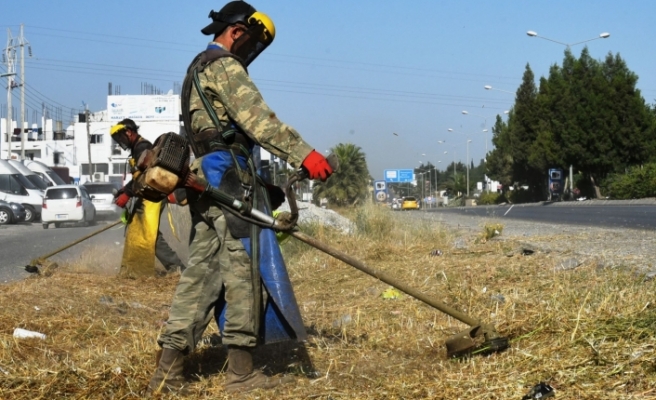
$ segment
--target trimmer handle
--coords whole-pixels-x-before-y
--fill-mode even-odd
[[[298,207],[297,207],[295,194],[293,188],[293,184],[297,182],[308,178],[308,172],[301,166],[288,180],[284,188],[286,197],[289,204],[291,217],[294,226],[298,218]],[[326,160],[331,167],[334,174],[339,168],[339,158],[333,153],[332,153],[326,157]]]

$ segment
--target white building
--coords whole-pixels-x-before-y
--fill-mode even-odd
[[[112,141],[109,131],[112,126],[126,117],[135,121],[139,127],[139,133],[146,139],[153,142],[162,134],[169,132],[181,133],[183,129],[180,114],[180,95],[124,95],[107,97],[107,110],[90,113],[88,124],[84,114],[80,114],[74,123],[63,130],[61,124],[50,120],[43,120],[41,129],[36,126],[29,127],[30,131],[25,134],[25,158],[43,162],[60,173],[67,170],[69,176],[75,183],[83,183],[87,181],[110,181],[123,184],[131,179],[127,165],[130,152],[124,151]],[[19,135],[6,135],[6,119],[1,119],[0,124],[0,159],[16,158],[21,159],[21,144]],[[270,154],[262,149],[261,160],[270,160]],[[91,171],[89,171],[89,152],[91,157]],[[18,125],[12,120],[12,130]],[[92,144],[88,147],[88,136]]]

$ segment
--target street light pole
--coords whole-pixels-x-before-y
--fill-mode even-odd
[[[608,32],[604,32],[602,33],[597,37],[585,40],[579,42],[571,43],[571,44],[558,41],[538,35],[535,31],[527,31],[527,35],[531,37],[536,37],[549,41],[563,45],[567,47],[568,50],[572,46],[599,39],[605,39],[611,36]]]

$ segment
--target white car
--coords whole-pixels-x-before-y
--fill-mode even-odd
[[[59,185],[57,186],[49,187],[45,192],[42,205],[41,217],[44,230],[48,228],[50,223],[54,223],[57,228],[64,222],[79,222],[87,224],[95,220],[96,211],[92,202],[92,198],[83,186],[69,185]]]
[[[92,183],[88,182],[82,185],[87,191],[91,195],[93,204],[94,205],[98,216],[106,216],[109,218],[119,217],[123,210],[115,204],[113,191],[119,189],[118,185],[110,182],[96,182]]]

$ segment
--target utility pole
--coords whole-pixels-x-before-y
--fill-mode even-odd
[[[7,29],[8,35],[7,46],[4,51],[3,60],[7,67],[7,73],[0,75],[0,77],[7,77],[7,111],[6,132],[8,145],[7,154],[8,159],[10,156],[10,151],[11,147],[10,142],[12,127],[12,90],[15,84],[13,77],[16,75],[15,70],[15,59],[16,55],[15,46],[15,42],[11,34],[11,30]],[[1,155],[1,148],[2,138],[0,138],[0,157]]]
[[[21,62],[21,71],[20,82],[21,92],[21,119],[18,125],[20,129],[21,139],[21,160],[25,160],[25,129],[24,125],[25,117],[25,74],[24,51],[25,45],[28,45],[29,51],[29,55],[31,58],[31,48],[25,38],[23,32],[23,23],[20,26],[20,35],[18,39],[18,45],[20,46]]]
[[[89,181],[91,182],[93,179],[92,171],[91,166],[92,165],[91,158],[91,148],[90,143],[91,145],[90,123],[90,114],[88,109],[88,105],[85,105],[85,117],[87,133],[87,138],[88,160],[88,165]],[[93,172],[95,173],[95,168]]]

